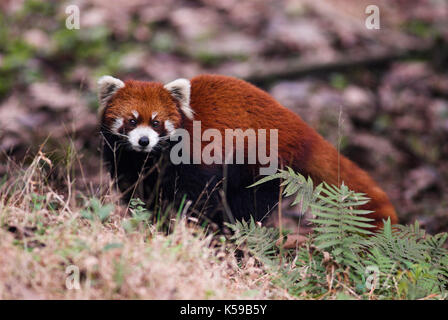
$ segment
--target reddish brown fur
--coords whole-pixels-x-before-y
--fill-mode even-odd
[[[202,75],[192,79],[191,107],[196,113],[195,118],[201,120],[203,128],[279,129],[278,150],[282,163],[303,171],[309,174],[316,182],[325,181],[330,184],[338,185],[343,182],[354,191],[366,193],[372,200],[363,208],[374,211],[370,216],[376,220],[377,226],[382,226],[382,220],[390,217],[392,224],[398,223],[398,219],[391,203],[384,191],[378,186],[368,174],[344,156],[340,155],[334,147],[320,136],[314,129],[309,126],[297,115],[274,100],[270,95],[256,87],[244,81],[228,77],[220,76]],[[189,126],[190,122],[185,127],[191,130]]]
[[[337,185],[343,182],[353,190],[365,193],[372,199],[364,208],[375,212],[370,215],[378,227],[382,226],[382,220],[389,217],[394,225],[398,220],[395,211],[385,192],[377,185],[369,175],[355,164],[337,152],[335,148],[321,137],[318,133],[304,122],[300,117],[277,102],[267,93],[244,81],[229,77],[214,75],[202,75],[191,79],[191,98],[190,105],[195,113],[194,119],[201,121],[202,130],[213,128],[219,129],[224,137],[224,129],[270,129],[278,129],[278,147],[281,163],[303,173],[311,176],[316,183],[323,181]],[[127,81],[126,86],[118,91],[111,101],[111,107],[107,109],[105,116],[106,123],[119,116],[124,116],[132,110],[137,110],[147,122],[151,119],[152,112],[157,111],[162,121],[170,119],[177,129],[180,125],[192,133],[192,121],[187,119],[182,120],[176,104],[162,84],[132,81]]]
[[[124,118],[125,122],[132,117],[132,111],[136,110],[139,114],[138,124],[144,123],[149,125],[152,119],[153,112],[157,112],[156,119],[163,123],[166,120],[170,120],[176,128],[180,126],[181,116],[178,110],[177,104],[168,91],[164,89],[162,84],[153,82],[146,82],[131,80],[125,81],[125,87],[117,91],[109,103],[109,105],[105,112],[103,121],[105,125],[110,127],[115,119],[120,117]]]

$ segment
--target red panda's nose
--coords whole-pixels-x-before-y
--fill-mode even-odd
[[[147,136],[144,136],[140,138],[138,142],[140,146],[145,147],[149,144],[149,140]]]

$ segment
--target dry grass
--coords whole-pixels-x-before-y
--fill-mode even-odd
[[[262,269],[255,266],[250,258],[237,261],[231,243],[220,243],[216,238],[205,234],[203,230],[184,221],[172,221],[172,231],[168,234],[157,231],[153,225],[141,223],[131,230],[124,227],[123,221],[130,221],[130,213],[118,203],[117,197],[110,188],[99,197],[102,204],[114,204],[110,214],[103,223],[98,219],[89,220],[83,217],[82,212],[93,195],[86,195],[76,191],[77,182],[71,175],[74,161],[68,161],[60,171],[66,184],[60,191],[52,187],[55,183],[47,181],[55,171],[52,162],[40,151],[29,166],[23,167],[10,161],[10,175],[3,180],[0,190],[0,299],[246,299],[291,298],[284,290],[273,286]],[[65,272],[69,266],[76,266],[80,273],[80,289],[67,289],[66,282],[70,275]]]

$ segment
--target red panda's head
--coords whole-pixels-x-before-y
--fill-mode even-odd
[[[110,76],[103,76],[98,80],[99,90],[99,99],[100,107],[99,112],[102,128],[122,139],[135,151],[150,152],[161,140],[168,139],[181,124],[182,112],[187,119],[193,120],[193,112],[190,107],[190,81],[185,79],[178,79],[165,85],[155,82],[146,82],[130,80],[125,82]]]

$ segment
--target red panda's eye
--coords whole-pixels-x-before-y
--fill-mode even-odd
[[[136,126],[137,125],[137,121],[134,119],[130,119],[129,122],[131,126]]]
[[[152,121],[152,123],[153,127],[157,128],[160,124],[160,122],[156,120]]]

